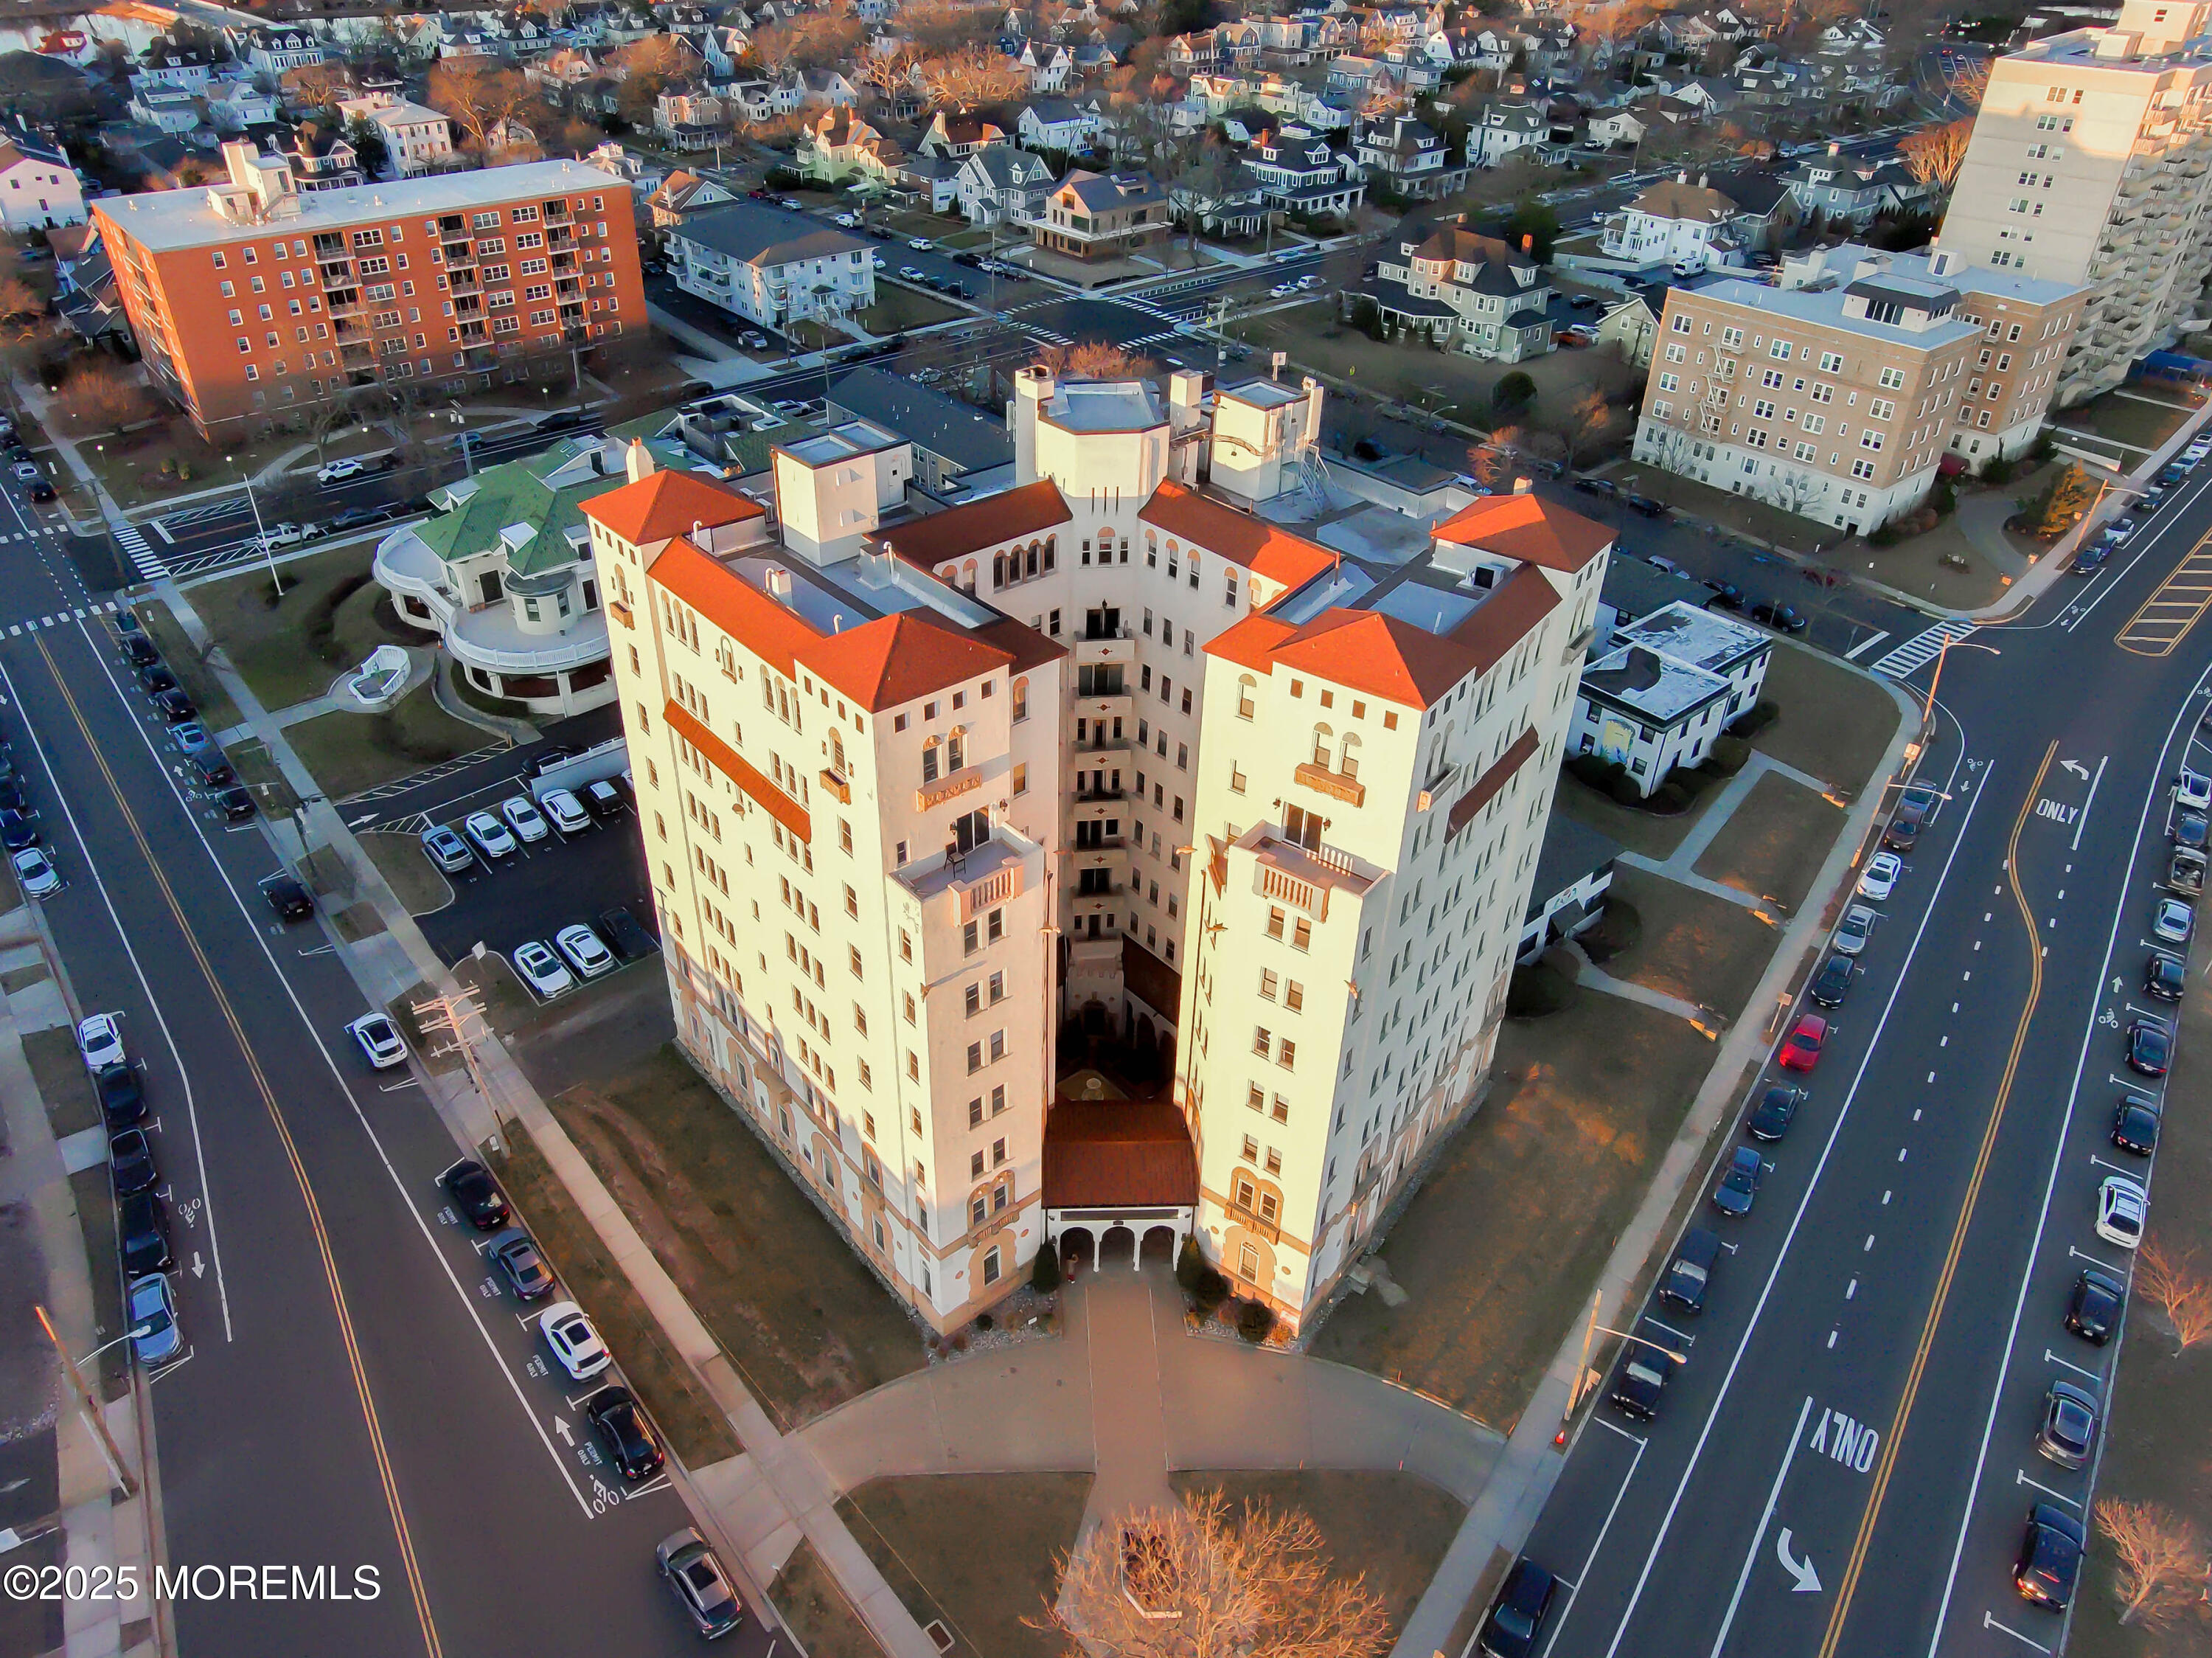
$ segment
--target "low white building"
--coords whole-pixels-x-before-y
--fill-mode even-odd
[[[387,170],[392,177],[404,177],[430,171],[447,163],[453,152],[449,119],[439,112],[386,91],[342,101],[337,107],[347,122],[363,121],[374,128],[384,138],[387,153]]]
[[[1695,767],[1706,759],[1728,725],[1756,704],[1771,656],[1773,639],[1765,631],[1680,600],[1614,633],[1613,647],[1582,673],[1568,752],[1596,755],[1625,766],[1643,795],[1649,797],[1677,767]]]
[[[1606,258],[1684,270],[1743,263],[1731,226],[1738,216],[1738,204],[1720,191],[1711,188],[1704,174],[1692,185],[1686,172],[1647,188],[1604,227],[1600,249]]]
[[[670,270],[682,290],[746,320],[781,331],[801,317],[828,320],[851,317],[876,302],[872,243],[803,215],[743,201],[688,218],[668,232]]]
[[[88,217],[80,179],[62,153],[36,145],[18,135],[0,139],[0,225],[12,232],[85,223]]]

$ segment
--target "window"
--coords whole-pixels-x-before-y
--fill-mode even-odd
[[[1839,373],[1843,366],[1843,358],[1839,353],[1824,351],[1820,357],[1819,366],[1821,372],[1831,374]]]
[[[1905,373],[1900,368],[1882,368],[1878,377],[1880,386],[1886,389],[1902,389],[1905,384]]]
[[[995,1283],[1002,1274],[1000,1249],[994,1246],[984,1256],[982,1269],[982,1279],[986,1285]]]
[[[1273,1039],[1268,1028],[1256,1026],[1253,1040],[1253,1052],[1259,1057],[1267,1058],[1273,1051]]]

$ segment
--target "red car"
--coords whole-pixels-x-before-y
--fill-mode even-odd
[[[1816,1065],[1826,1030],[1826,1021],[1819,1015],[1808,1014],[1801,1016],[1784,1040],[1778,1053],[1778,1062],[1783,1068],[1810,1072]]]

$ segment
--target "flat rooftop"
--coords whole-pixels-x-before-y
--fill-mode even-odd
[[[1234,386],[1219,388],[1216,396],[1232,399],[1261,409],[1269,410],[1284,407],[1304,400],[1304,392],[1273,380],[1261,378]]]
[[[1627,643],[1614,650],[1585,669],[1581,680],[1583,692],[1661,726],[1668,726],[1706,704],[1729,692],[1729,680],[1705,670],[1662,656],[1643,646]]]
[[[857,420],[847,421],[818,434],[779,447],[811,466],[819,466],[896,447],[907,440],[870,422]]]
[[[1099,382],[1077,381],[1057,384],[1042,409],[1045,418],[1070,431],[1089,433],[1143,430],[1164,424],[1167,418],[1158,397],[1147,383],[1133,381]]]
[[[1762,631],[1686,601],[1679,600],[1616,631],[1616,642],[1626,644],[1642,644],[1666,656],[1713,673],[1725,675],[1733,666],[1771,649],[1771,637]]]

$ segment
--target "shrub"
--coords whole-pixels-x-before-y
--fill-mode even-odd
[[[1931,489],[1926,502],[1926,507],[1939,517],[1954,513],[1957,506],[1956,491],[1949,479],[1940,478]]]
[[[1696,790],[1686,780],[1695,774],[1678,770],[1658,786],[1650,798],[1650,805],[1656,810],[1671,814],[1686,811],[1696,799]]]
[[[2054,435],[2047,430],[2039,435],[2027,453],[2039,463],[2049,460],[2057,454],[2057,446]]]
[[[1608,898],[1597,919],[1578,935],[1578,942],[1594,963],[1602,965],[1631,948],[1640,941],[1642,924],[1640,912],[1626,899]]]
[[[1616,803],[1633,808],[1642,807],[1645,802],[1639,783],[1625,769],[1616,767],[1616,774],[1609,778],[1605,789]]]
[[[2002,456],[1990,460],[1984,468],[1981,476],[1985,483],[1999,485],[2008,484],[2017,476],[2019,468],[2013,460]]]
[[[1061,1282],[1057,1247],[1048,1242],[1046,1246],[1039,1248],[1034,1258],[1030,1280],[1032,1289],[1040,1294],[1049,1294],[1057,1289]]]
[[[1868,539],[1871,545],[1885,548],[1896,546],[1904,537],[1896,525],[1892,522],[1885,522],[1870,533]]]
[[[1506,1009],[1507,1016],[1525,1019],[1540,1018],[1564,1009],[1572,999],[1576,987],[1571,978],[1546,960],[1515,968],[1509,983]]]
[[[1524,410],[1535,401],[1537,391],[1534,379],[1524,371],[1513,370],[1502,376],[1493,387],[1491,396],[1492,411],[1502,416]]]
[[[1780,713],[1778,705],[1771,699],[1762,699],[1727,727],[1726,735],[1747,740],[1753,738],[1775,722]]]
[[[1735,776],[1748,761],[1752,753],[1751,746],[1746,739],[1724,734],[1715,741],[1712,749],[1705,764],[1716,776],[1725,778]]]
[[[1209,1269],[1194,1236],[1185,1236],[1179,1251],[1175,1270],[1176,1279],[1185,1292],[1195,1294],[1200,1283]]]
[[[771,190],[789,190],[799,188],[806,182],[803,175],[793,168],[779,165],[769,168],[763,175],[763,187]]]
[[[1237,1328],[1239,1335],[1248,1342],[1256,1344],[1265,1341],[1275,1326],[1276,1318],[1271,1308],[1260,1301],[1251,1300],[1242,1302],[1237,1314]]]
[[[1201,1311],[1210,1314],[1230,1298],[1231,1287],[1226,1276],[1208,1266],[1203,1271],[1192,1293]]]

